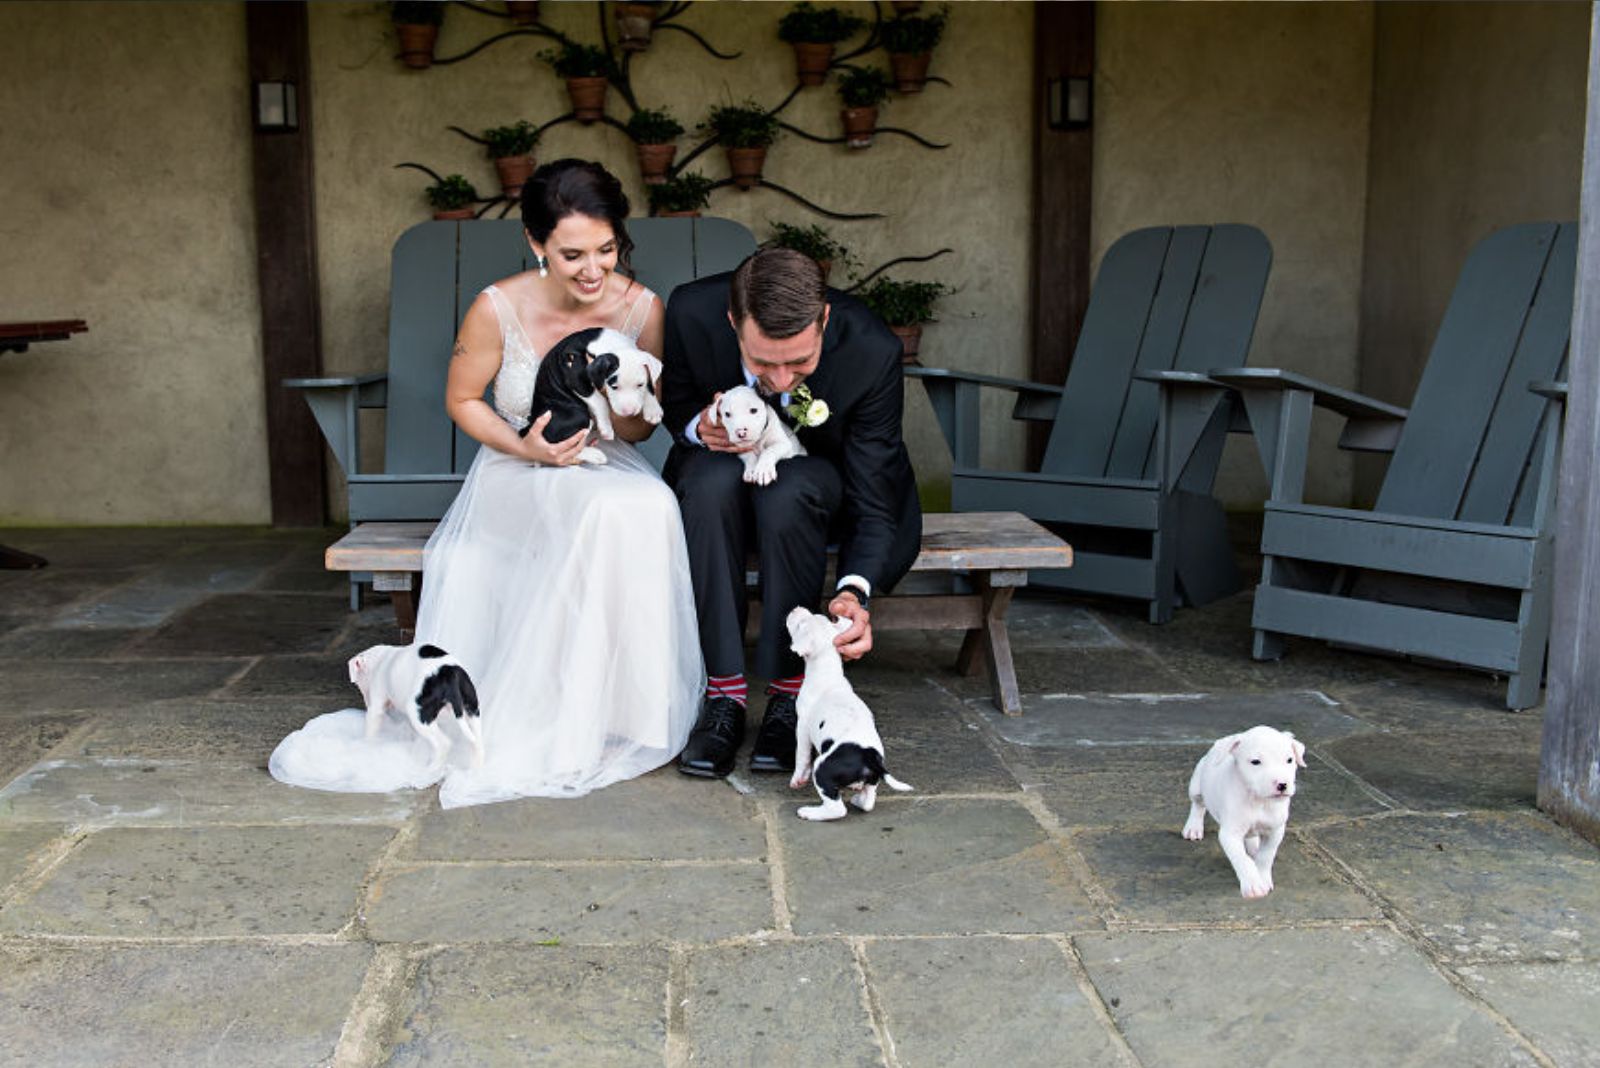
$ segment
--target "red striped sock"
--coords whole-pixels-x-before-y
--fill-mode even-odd
[[[798,694],[805,676],[802,674],[786,678],[772,680],[767,689],[768,694],[781,693],[793,696]]]
[[[712,698],[720,696],[731,698],[742,707],[747,707],[748,697],[748,685],[743,673],[730,676],[708,676],[706,696]]]

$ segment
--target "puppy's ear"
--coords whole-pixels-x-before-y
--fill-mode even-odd
[[[662,361],[650,353],[640,350],[640,353],[644,360],[647,374],[647,387],[652,394],[664,370]]]
[[[1295,764],[1300,767],[1307,767],[1304,759],[1305,747],[1304,743],[1293,739],[1291,734],[1291,743],[1294,754]]]
[[[607,352],[598,355],[589,363],[586,372],[587,377],[593,389],[603,388],[607,380],[618,371],[620,364],[620,358],[614,353]]]
[[[365,663],[363,659],[365,654],[357,654],[350,658],[347,665],[348,671],[349,681],[353,683],[358,683],[360,678],[365,672]]]
[[[722,426],[722,416],[720,408],[720,397],[714,399],[710,407],[710,414],[709,421],[712,426]]]

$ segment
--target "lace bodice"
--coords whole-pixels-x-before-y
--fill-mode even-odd
[[[500,323],[502,338],[502,362],[494,380],[493,397],[494,408],[501,417],[518,430],[528,425],[536,374],[543,353],[537,352],[508,298],[493,284],[484,290],[490,297]],[[621,323],[607,323],[636,342],[646,322],[653,292],[641,285],[639,294],[625,305]]]

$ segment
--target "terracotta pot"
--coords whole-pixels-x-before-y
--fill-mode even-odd
[[[826,284],[834,262],[830,259],[817,259],[816,262],[821,269],[824,279]]]
[[[922,324],[908,326],[892,326],[888,327],[902,342],[902,364],[918,365],[918,355],[922,330]]]
[[[795,53],[797,74],[799,82],[802,86],[813,87],[823,85],[835,51],[835,45],[830,43],[793,42],[793,48]]]
[[[878,114],[878,109],[875,105],[857,108],[843,108],[840,113],[845,132],[847,147],[857,149],[869,147],[873,142]]]
[[[677,145],[672,142],[662,144],[637,144],[636,148],[642,179],[645,185],[658,185],[664,183],[676,152]]]
[[[467,207],[458,209],[438,210],[433,211],[433,219],[441,221],[470,220],[474,218],[476,213],[474,208]]]
[[[506,198],[514,200],[519,197],[523,186],[531,176],[536,166],[533,155],[522,155],[510,157],[496,158],[493,161],[497,170],[503,194]]]
[[[539,20],[539,0],[506,0],[506,8],[513,22],[520,25],[527,25]]]
[[[572,103],[574,116],[580,123],[590,124],[604,117],[604,106],[608,82],[606,77],[596,77],[566,78],[567,89]]]
[[[745,190],[753,188],[760,182],[767,149],[763,148],[727,148],[726,152],[730,171],[737,189]]]
[[[927,72],[932,54],[926,52],[917,54],[899,53],[890,53],[889,57],[896,90],[903,93],[914,93],[923,91],[927,77]]]
[[[677,211],[662,211],[656,213],[656,217],[661,218],[677,217],[690,218],[697,218],[701,217],[701,211],[697,209],[693,210]]]
[[[619,37],[619,47],[626,52],[640,52],[646,50],[651,42],[654,17],[656,13],[655,5],[646,3],[622,2],[613,6]]]
[[[400,45],[400,57],[405,66],[412,69],[426,69],[432,66],[434,49],[439,30],[439,26],[412,24],[396,24],[396,29]]]

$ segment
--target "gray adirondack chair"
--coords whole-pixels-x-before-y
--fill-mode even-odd
[[[1272,258],[1270,243],[1254,226],[1221,225],[1142,228],[1124,235],[1104,254],[1064,388],[945,369],[908,368],[923,384],[953,455],[952,504],[954,511],[1018,511],[1055,528],[1075,547],[1072,569],[1032,572],[1032,584],[1145,600],[1152,623],[1169,621],[1178,595],[1188,604],[1204,604],[1243,586],[1227,540],[1224,512],[1211,493],[1229,426],[1244,427],[1234,393],[1203,375],[1205,369],[1247,356]],[[1013,418],[1054,421],[1039,472],[989,471],[979,465],[979,393],[985,387],[1016,392]]]
[[[1263,574],[1253,602],[1254,656],[1271,660],[1283,655],[1285,634],[1460,663],[1508,675],[1507,706],[1516,710],[1537,704],[1550,619],[1552,520],[1567,349],[1574,296],[1576,224],[1539,223],[1515,226],[1490,234],[1472,251],[1459,277],[1409,412],[1279,370],[1242,368],[1214,370],[1211,376],[1240,390],[1272,486],[1262,533]],[[1323,406],[1346,417],[1342,447],[1393,452],[1373,511],[1315,506],[1302,502],[1312,406]]]
[[[463,222],[424,222],[410,228],[396,241],[392,254],[388,372],[349,376],[285,380],[284,385],[302,390],[334,455],[346,475],[350,521],[439,519],[454,500],[479,444],[456,428],[442,406],[448,363],[458,325],[482,287],[532,266],[532,258],[517,220],[476,220]],[[677,284],[732,268],[756,248],[750,231],[735,221],[713,218],[644,218],[629,220],[629,232],[636,245],[631,258],[638,279],[666,300]],[[362,471],[358,412],[373,408],[386,410],[383,470]],[[665,430],[660,430],[640,448],[659,466],[671,442]]]

